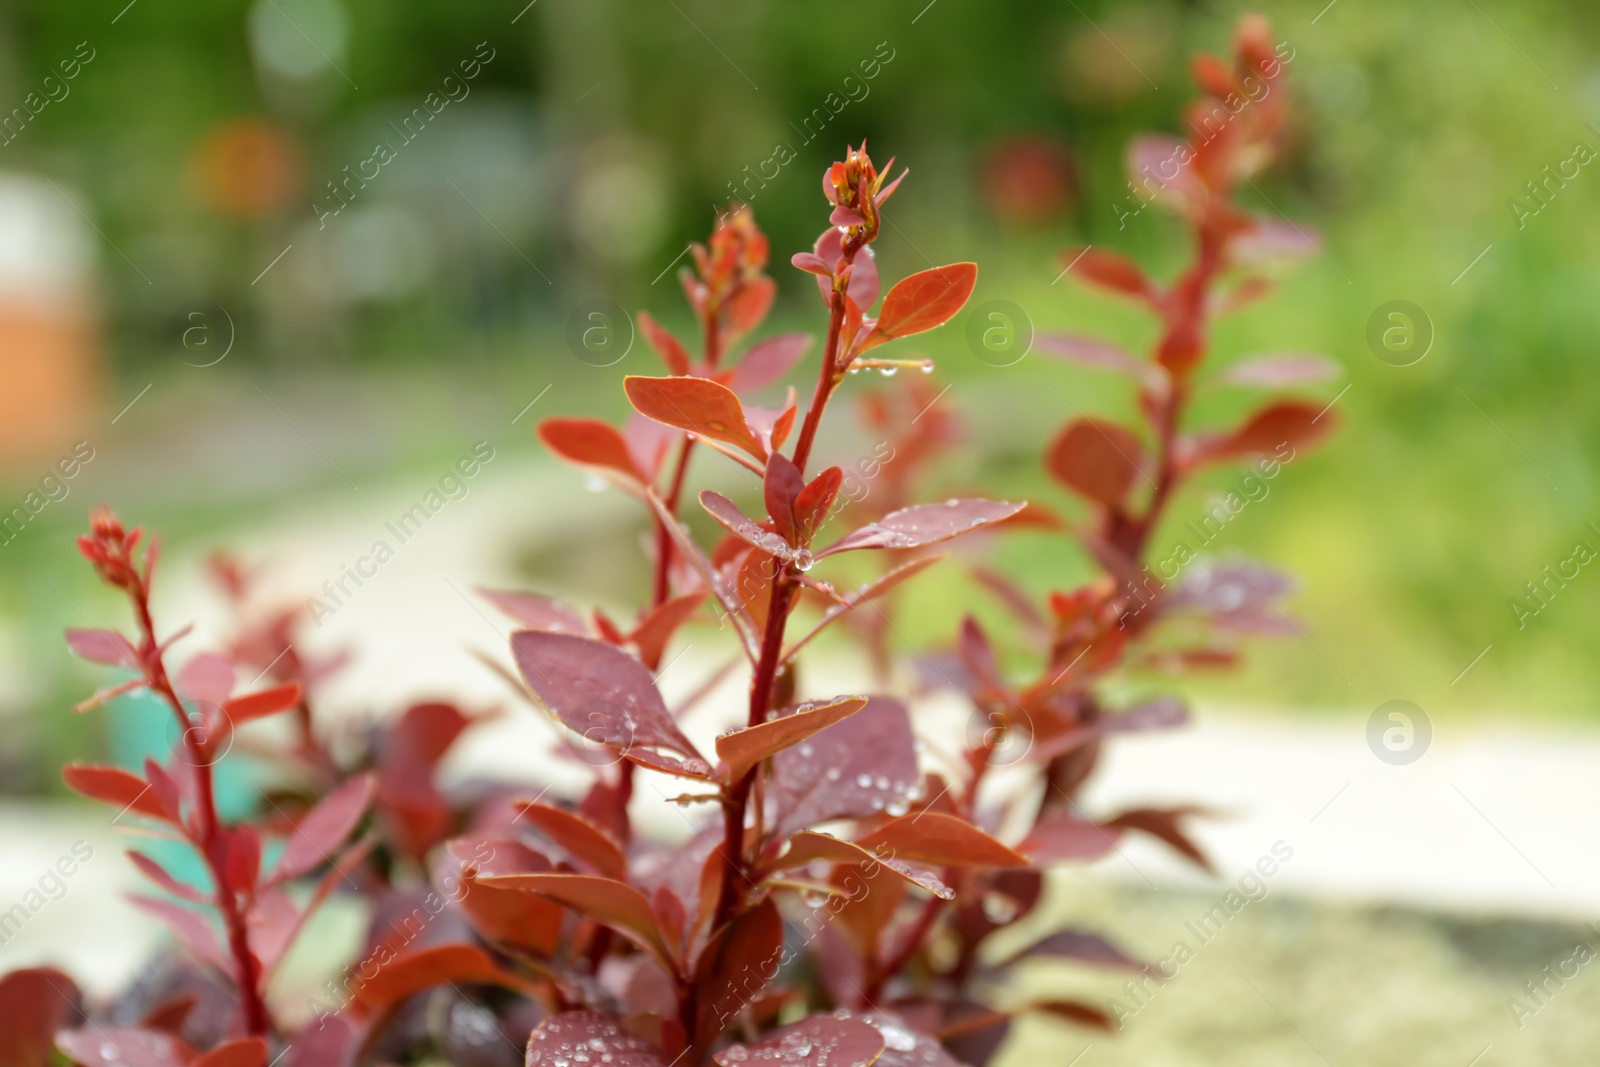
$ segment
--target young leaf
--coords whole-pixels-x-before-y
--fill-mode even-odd
[[[115,631],[99,629],[68,628],[65,634],[70,649],[75,655],[92,662],[138,670],[140,659],[127,638]]]
[[[870,1067],[885,1049],[885,1038],[877,1028],[853,1018],[837,1018],[831,1015],[817,1015],[777,1030],[757,1042],[747,1045],[735,1044],[713,1054],[713,1059],[723,1067]]]
[[[809,544],[827,518],[842,485],[843,473],[839,466],[828,467],[796,494],[793,502],[792,509],[800,543]]]
[[[953,866],[1006,867],[1028,866],[1029,859],[958,816],[930,810],[895,818],[875,828],[857,842],[867,849],[886,846],[896,858]]]
[[[640,331],[673,375],[689,375],[691,368],[691,361],[682,344],[665,328],[645,311],[641,311],[635,316]]]
[[[801,550],[793,546],[781,535],[768,530],[744,514],[731,500],[711,490],[703,490],[700,494],[700,502],[707,512],[736,537],[768,555],[791,561],[802,559]]]
[[[608,644],[565,634],[519,631],[511,639],[513,655],[523,679],[538,700],[563,723],[589,740],[611,746],[626,754],[636,746],[667,749],[693,761],[704,762],[691,742],[682,734],[667,709],[648,669],[628,654]]]
[[[855,353],[859,354],[890,340],[930,330],[942,325],[957,313],[966,302],[976,284],[977,268],[974,263],[957,263],[912,274],[892,287],[884,300],[882,312],[867,338],[855,346]]]
[[[863,549],[908,549],[951,539],[983,526],[1002,521],[1020,512],[1026,505],[1022,503],[998,502],[979,499],[951,499],[942,504],[915,505],[892,512],[876,522],[853,531],[817,555],[817,559],[845,551]]]
[[[1165,384],[1166,374],[1159,365],[1139,358],[1113,344],[1094,337],[1067,334],[1037,333],[1033,345],[1042,352],[1088,367],[1122,374],[1144,385],[1159,388]]]
[[[862,709],[868,703],[865,697],[839,697],[826,704],[803,704],[780,712],[777,717],[757,725],[718,736],[716,743],[717,754],[727,764],[727,781],[737,782],[750,770],[763,760],[793,746]]]
[[[1120,425],[1096,418],[1081,418],[1070,423],[1056,436],[1047,449],[1045,460],[1048,471],[1067,487],[1103,506],[1115,509],[1122,506],[1141,470],[1143,448],[1138,438]]]
[[[65,783],[76,792],[124,811],[128,810],[157,819],[168,820],[168,816],[158,798],[145,781],[132,773],[116,767],[73,763],[65,766],[62,773]]]
[[[656,421],[708,439],[741,448],[759,460],[765,461],[766,451],[747,425],[745,413],[737,395],[725,386],[711,380],[699,378],[655,378],[631,376],[624,381],[625,390],[632,405],[642,414]]]
[[[806,745],[788,748],[774,755],[771,792],[777,813],[775,831],[780,836],[804,827],[842,818],[866,818],[907,805],[918,786],[917,755],[906,705],[892,698],[873,696],[858,712],[810,737]]]
[[[524,1067],[571,1067],[575,1051],[581,1050],[607,1067],[666,1067],[668,1060],[657,1047],[625,1030],[610,1017],[592,1011],[567,1011],[544,1020],[528,1037]]]
[[[789,543],[802,544],[796,533],[795,501],[806,485],[802,474],[790,459],[775,451],[768,460],[763,481],[764,502],[769,516],[781,536]]]
[[[598,874],[620,881],[627,878],[627,861],[620,844],[598,826],[575,812],[535,801],[516,803],[519,819],[524,819],[574,860],[595,870]]]
[[[621,933],[650,953],[672,973],[675,967],[672,954],[661,937],[647,898],[639,890],[624,882],[598,876],[552,872],[529,874],[490,875],[481,878],[482,884],[536,894],[560,904],[588,919]]]
[[[627,484],[640,484],[650,481],[639,468],[624,436],[608,423],[593,418],[557,417],[544,420],[538,426],[537,434],[549,449],[562,458],[575,464],[621,475]]]
[[[285,848],[268,879],[270,884],[276,884],[299,876],[332,859],[366,812],[374,796],[376,785],[371,774],[352,778],[317,803],[293,828]]]
[[[728,376],[725,384],[734,392],[741,395],[752,393],[783,379],[806,352],[813,339],[811,335],[795,333],[769,338],[751,347]]]

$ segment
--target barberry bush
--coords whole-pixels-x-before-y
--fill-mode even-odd
[[[1132,167],[1193,232],[1194,262],[1169,285],[1104,249],[1067,253],[1075,276],[1141,302],[1161,325],[1154,352],[1142,359],[1101,340],[1052,334],[1040,346],[1131,378],[1143,426],[1079,417],[1049,441],[1044,466],[1079,502],[1072,514],[973,496],[916,503],[916,483],[957,430],[947,413],[931,416],[924,382],[867,393],[865,418],[902,461],[871,495],[852,497],[830,441],[830,408],[855,372],[929,366],[884,345],[942,326],[962,309],[977,282],[975,264],[951,263],[883,284],[873,248],[898,177],[855,148],[823,174],[827,228],[789,263],[814,279],[825,323],[809,400],[757,403],[804,359],[816,339],[800,333],[755,339],[775,296],[767,243],[748,208],[732,207],[680,277],[699,332],[692,347],[643,312],[637,322],[667,373],[625,379],[633,414],[621,427],[581,416],[546,419],[537,432],[551,452],[633,495],[650,527],[651,578],[631,619],[580,609],[531,591],[483,591],[515,623],[506,680],[572,735],[561,755],[589,765],[591,785],[568,800],[516,783],[439,784],[436,766],[477,715],[447,703],[420,704],[363,733],[336,736],[313,714],[313,699],[341,660],[302,647],[303,612],[256,612],[249,568],[221,559],[212,569],[239,618],[226,647],[173,660],[185,631],[160,631],[150,609],[156,546],[103,511],[79,544],[103,581],[128,598],[135,631],[71,630],[67,640],[78,655],[128,674],[79,710],[143,689],[172,713],[173,751],[139,769],[69,765],[67,784],[198,859],[197,876],[144,850],[128,857],[157,892],[134,897],[183,947],[110,1002],[89,1001],[63,972],[32,968],[0,979],[0,1064],[31,1067],[341,1067],[380,1062],[543,1067],[783,1064],[908,1067],[986,1063],[1022,1011],[1110,1029],[1117,1021],[1096,1006],[1009,987],[1014,963],[1054,958],[1119,969],[1142,964],[1101,934],[1037,916],[1049,867],[1102,857],[1128,833],[1150,834],[1204,867],[1181,807],[1088,814],[1077,799],[1108,739],[1184,721],[1175,697],[1117,707],[1106,688],[1134,674],[1229,663],[1232,634],[1275,627],[1283,579],[1243,564],[1151,573],[1151,545],[1170,502],[1192,475],[1226,461],[1276,462],[1327,432],[1331,417],[1302,401],[1271,402],[1236,428],[1194,428],[1187,418],[1213,315],[1265,294],[1258,255],[1304,234],[1235,206],[1234,188],[1269,160],[1286,113],[1281,70],[1263,22],[1245,21],[1231,62],[1201,56],[1190,138],[1139,141]],[[1075,538],[1104,572],[1084,587],[1043,595],[977,562],[969,572],[1014,612],[1033,643],[1035,674],[1019,678],[974,619],[961,621],[937,678],[969,694],[974,725],[964,746],[921,744],[910,699],[834,690],[812,640],[837,624],[854,626],[886,687],[900,677],[891,613],[897,588],[947,557],[936,546],[976,533]],[[363,900],[372,922],[360,955],[304,1006],[273,997],[273,975],[314,911],[336,893]],[[723,671],[674,706],[656,680],[687,625],[716,621],[748,683],[724,733],[696,742],[680,724],[685,712],[716,694]],[[264,754],[278,774],[251,821],[224,822],[216,805],[216,769],[250,721],[291,715],[290,741]],[[658,840],[635,826],[636,808],[658,800],[679,805],[691,830],[683,840]],[[1278,386],[1311,373],[1305,360],[1275,358],[1232,366],[1233,381]],[[693,469],[725,463],[746,488],[738,500],[707,489],[689,498]],[[874,560],[867,579],[844,581],[835,556]],[[990,939],[1024,921],[1028,932],[996,952]],[[990,772],[1003,762],[1028,770],[1003,784]]]

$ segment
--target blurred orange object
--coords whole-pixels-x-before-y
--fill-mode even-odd
[[[244,220],[259,218],[281,208],[302,188],[304,155],[298,140],[290,133],[262,119],[248,118],[232,120],[212,130],[198,142],[190,159],[190,174],[194,185],[207,204],[220,213]]]
[[[1071,156],[1066,147],[1054,139],[1037,135],[1015,135],[995,143],[983,153],[979,182],[985,204],[1005,222],[1027,225],[1042,223],[1059,215],[1072,201],[1075,186]]]

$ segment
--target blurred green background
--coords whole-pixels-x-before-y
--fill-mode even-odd
[[[622,415],[621,376],[652,367],[643,343],[605,369],[576,359],[567,338],[574,310],[595,300],[648,311],[690,336],[672,267],[738,187],[771,237],[781,296],[767,332],[821,328],[811,285],[784,262],[826,224],[817,176],[853,140],[911,166],[878,251],[888,277],[967,257],[983,268],[974,302],[1012,301],[1038,329],[1099,333],[1142,346],[1152,329],[1137,312],[1059,278],[1061,249],[1086,243],[1130,253],[1167,278],[1187,254],[1179,227],[1150,210],[1125,221],[1124,146],[1140,130],[1177,131],[1193,50],[1224,51],[1241,6],[1226,4],[904,0],[883,3],[510,0],[463,5],[432,0],[116,0],[84,6],[13,0],[0,8],[0,107],[59,94],[5,131],[0,170],[0,282],[25,315],[64,304],[82,373],[43,387],[15,346],[0,345],[11,408],[0,500],[9,509],[80,439],[95,459],[0,552],[0,701],[8,720],[6,789],[45,789],[54,759],[95,745],[96,724],[64,714],[101,672],[70,664],[56,635],[84,611],[121,620],[71,548],[88,504],[107,500],[184,552],[239,539],[288,500],[409,471],[430,473],[551,386],[535,412]],[[1223,322],[1214,339],[1218,363],[1267,351],[1319,351],[1343,363],[1344,378],[1307,390],[1344,419],[1330,445],[1290,465],[1217,545],[1297,572],[1304,636],[1256,646],[1246,672],[1202,683],[1203,697],[1298,715],[1414,699],[1439,721],[1585,719],[1600,612],[1587,567],[1522,627],[1508,601],[1595,534],[1600,392],[1589,386],[1600,317],[1600,174],[1585,166],[1520,223],[1509,202],[1583,143],[1600,150],[1600,11],[1589,5],[1500,0],[1260,3],[1295,56],[1288,66],[1295,109],[1287,155],[1249,191],[1249,207],[1320,230],[1325,245],[1268,301]],[[1074,412],[1128,413],[1125,384],[1038,354],[997,369],[967,347],[965,316],[901,354],[927,353],[968,425],[967,445],[932,475],[930,490],[973,484],[1074,509],[1037,466],[1045,438]],[[1434,337],[1425,359],[1404,368],[1379,360],[1365,339],[1374,309],[1399,298],[1423,308]],[[1001,549],[1007,569],[1066,585],[1091,572],[1080,552],[1058,541],[1019,536]],[[937,638],[975,598],[951,575],[919,591],[909,637]],[[370,158],[379,139],[402,147],[342,208],[328,187]],[[1196,409],[1199,422],[1235,421],[1258,399],[1218,387]],[[432,93],[458,94],[407,143],[395,130]],[[499,447],[532,463],[541,453],[525,418]],[[797,155],[765,184],[745,184],[781,142]],[[845,104],[809,142],[804,124],[832,95]],[[1200,515],[1206,494],[1192,490],[1172,510],[1175,526]],[[36,242],[58,249],[56,272],[41,281]],[[21,224],[33,211],[57,220],[40,235]],[[903,389],[904,378],[854,383],[851,388]],[[1000,183],[1005,166],[1027,166],[1028,181]],[[93,53],[68,81],[61,62]]]

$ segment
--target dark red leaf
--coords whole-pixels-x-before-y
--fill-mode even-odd
[[[795,496],[793,508],[800,543],[809,544],[827,518],[842,485],[843,475],[841,468],[834,466],[822,471]]]
[[[640,331],[651,346],[661,358],[671,373],[675,375],[686,375],[690,373],[691,361],[683,345],[666,329],[645,311],[640,311],[635,318]]]
[[[908,549],[948,540],[978,528],[1007,519],[1021,511],[1026,505],[1022,503],[998,502],[980,499],[951,499],[942,504],[920,504],[898,510],[873,523],[853,531],[818,554],[818,558],[844,551],[863,549]]]
[[[622,882],[598,876],[553,872],[484,876],[482,884],[536,894],[556,902],[595,922],[619,932],[652,954],[670,971],[674,968],[673,957],[658,929],[647,898],[637,888]]]
[[[1333,430],[1336,420],[1335,415],[1313,405],[1292,401],[1282,401],[1260,410],[1236,430],[1201,447],[1201,460],[1207,462],[1239,456],[1275,453],[1286,446],[1296,450],[1313,445]]]
[[[687,377],[679,378],[656,378],[629,376],[624,383],[629,400],[640,413],[656,421],[708,439],[741,448],[764,462],[766,450],[747,424],[744,410],[737,395],[725,386],[707,379]]]
[[[694,983],[698,992],[697,1029],[702,1040],[708,1042],[717,1036],[729,1020],[757,998],[776,974],[783,955],[784,923],[773,898],[769,896],[717,931],[700,954],[695,968]]]
[[[1119,425],[1102,419],[1082,418],[1069,423],[1048,446],[1045,458],[1047,470],[1063,484],[1091,500],[1109,508],[1121,508],[1140,473],[1144,450],[1137,436]]]
[[[81,1067],[190,1067],[196,1055],[195,1050],[179,1037],[163,1031],[129,1027],[91,1025],[62,1032],[57,1036],[56,1043],[62,1052]]]
[[[1041,820],[1018,846],[1018,850],[1038,864],[1094,860],[1111,852],[1119,843],[1121,830],[1064,815],[1053,815]]]
[[[930,330],[942,325],[961,310],[974,288],[977,275],[977,265],[972,263],[957,263],[913,274],[893,286],[885,298],[881,314],[868,337],[855,347],[858,354],[889,340]]]
[[[892,848],[882,845],[872,848],[816,831],[802,830],[790,837],[788,849],[769,865],[769,872],[775,874],[810,866],[816,863],[838,864],[860,868],[875,875],[881,868],[944,899],[953,897],[953,891],[941,881],[939,872],[925,862],[914,864],[896,856]]]
[[[782,380],[803,356],[813,340],[811,334],[783,334],[752,345],[728,377],[726,383],[730,390],[741,395],[751,393]]]
[[[597,825],[575,812],[536,801],[517,802],[518,819],[524,819],[575,861],[591,868],[597,873],[616,880],[625,880],[627,876],[627,862],[621,845]]]
[[[791,459],[775,451],[768,459],[763,481],[764,502],[769,516],[781,536],[789,543],[798,544],[802,543],[796,535],[795,501],[806,485],[803,476]]]
[[[1215,874],[1215,868],[1201,850],[1185,833],[1182,826],[1182,819],[1201,813],[1190,806],[1169,809],[1143,808],[1126,811],[1107,821],[1106,827],[1134,829],[1162,840],[1203,870]]]
[[[1082,1025],[1109,1032],[1115,1031],[1118,1027],[1113,1017],[1100,1008],[1082,1002],[1062,1000],[1047,1000],[1031,1004],[1029,1010],[1046,1012]]]
[[[1081,250],[1072,250],[1063,254],[1062,260],[1069,273],[1088,282],[1121,294],[1134,296],[1149,301],[1154,299],[1156,292],[1148,277],[1133,261],[1116,252],[1089,248]]]
[[[734,1044],[714,1054],[713,1059],[724,1067],[870,1067],[885,1049],[884,1035],[876,1028],[856,1019],[817,1015],[780,1029],[750,1045]]]
[[[1129,956],[1120,948],[1096,932],[1081,928],[1070,928],[1059,931],[1008,957],[1003,966],[1008,966],[1025,959],[1038,958],[1065,959],[1105,967],[1139,971],[1147,965]]]
[[[137,654],[127,638],[113,630],[70,628],[66,630],[66,640],[72,652],[82,658],[94,662],[137,670],[140,662]]]
[[[528,980],[499,966],[486,952],[476,946],[453,944],[420,949],[400,955],[379,967],[375,974],[355,991],[356,1002],[369,1012],[389,1007],[418,992],[444,984],[493,985],[524,993],[536,988]]]
[[[593,742],[604,744],[628,754],[634,747],[664,748],[703,766],[705,762],[689,740],[680,731],[666,707],[650,673],[639,661],[611,645],[571,635],[523,631],[512,635],[512,650],[521,675],[537,699],[568,727]]]
[[[227,721],[236,727],[250,721],[293,708],[300,703],[301,689],[297,682],[275,687],[227,700],[222,706]]]
[[[703,490],[699,496],[700,502],[707,512],[736,537],[768,555],[791,561],[802,559],[801,550],[793,546],[781,535],[766,529],[754,520],[745,515],[731,500],[711,490]]]
[[[545,420],[539,424],[537,433],[546,446],[562,458],[575,464],[621,475],[628,484],[637,485],[650,481],[636,464],[634,455],[622,433],[607,423],[594,418],[558,417]]]
[[[458,902],[472,927],[488,941],[548,957],[558,950],[565,911],[559,904],[524,892],[486,883],[483,878],[494,875],[549,872],[552,865],[545,856],[510,838],[456,838],[447,842],[437,856],[432,871],[434,885],[441,894]]]
[[[16,970],[0,978],[0,1063],[10,1067],[52,1067],[57,1031],[78,1017],[81,995],[75,983],[64,973],[50,968]]]
[[[583,636],[589,633],[589,627],[577,612],[555,600],[533,593],[481,589],[477,591],[508,616],[532,629],[573,634]]]
[[[1182,699],[1174,696],[1160,696],[1138,704],[1122,712],[1102,715],[1095,724],[1103,733],[1130,733],[1177,728],[1190,722],[1187,706]]]
[[[262,1038],[250,1037],[226,1042],[193,1060],[189,1067],[267,1067],[268,1057],[268,1046]]]
[[[865,707],[867,697],[837,697],[825,704],[806,703],[780,712],[777,717],[757,725],[721,735],[716,740],[717,753],[727,766],[727,781],[737,782],[750,770],[763,760],[800,743],[820,731],[837,723]]]
[[[885,1039],[886,1049],[875,1062],[874,1067],[963,1067],[962,1062],[950,1054],[936,1038],[915,1028],[903,1017],[880,1011],[870,1011],[854,1017],[878,1029]]]
[[[670,599],[649,611],[630,634],[629,639],[638,650],[641,660],[647,664],[658,664],[668,643],[677,631],[707,599],[709,591],[703,588]]]
[[[568,1011],[544,1020],[528,1037],[524,1067],[571,1067],[580,1052],[607,1067],[664,1067],[669,1062],[659,1049],[642,1039],[626,1032],[612,1018],[595,1012]]]
[[[895,858],[953,866],[1008,867],[1029,865],[1029,859],[958,816],[935,811],[925,811],[894,818],[871,831],[857,842],[870,850],[885,845]]]
[[[285,848],[269,877],[269,883],[278,883],[301,875],[332,859],[367,811],[375,793],[375,783],[372,775],[362,775],[351,779],[316,804],[292,829]]]
[[[839,818],[866,818],[896,809],[904,811],[919,786],[914,738],[905,704],[890,698],[873,696],[860,711],[810,737],[804,745],[788,748],[773,757],[772,797],[777,813],[775,831],[780,834]]]
[[[65,783],[80,794],[107,804],[122,811],[128,810],[157,819],[167,820],[168,816],[156,794],[143,779],[127,771],[112,766],[81,764],[66,764],[62,772]]]

